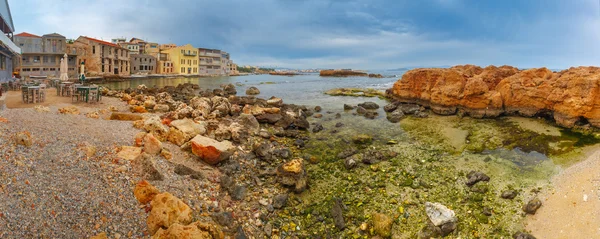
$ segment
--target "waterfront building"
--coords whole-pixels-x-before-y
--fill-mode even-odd
[[[14,43],[21,48],[22,57],[15,70],[23,77],[59,77],[61,73],[60,71],[60,67],[61,60],[66,53],[68,56],[68,72],[69,76],[77,76],[77,54],[67,51],[67,39],[63,36],[57,33],[48,34],[40,36],[24,32],[13,36]]]
[[[131,70],[131,74],[152,74],[156,73],[156,70],[157,58],[151,55],[145,54],[132,54],[131,56],[130,54]]]
[[[176,74],[190,75],[194,75],[199,74],[198,69],[198,49],[193,47],[190,43],[186,45],[161,51],[161,53],[168,54],[169,59],[173,64],[173,69]]]
[[[135,54],[140,54],[140,51],[139,44],[127,42],[119,42],[118,45],[128,50],[130,55]]]
[[[0,0],[0,29],[3,34],[0,34],[0,80],[3,80],[12,78],[14,72],[13,69],[13,65],[19,61],[21,50],[11,39],[14,31],[14,26],[13,21],[10,10],[7,0]]]
[[[151,55],[158,59],[160,56],[160,45],[157,43],[146,43],[145,48],[146,54]]]
[[[137,54],[145,54],[145,51],[146,41],[143,40],[138,38],[133,38],[128,42],[135,44],[137,44],[139,48],[139,53]]]
[[[221,62],[222,55],[220,50],[216,49],[198,48],[199,72],[200,75],[223,75],[222,64],[222,60]]]
[[[167,53],[160,53],[159,60],[157,66],[157,73],[160,74],[175,74],[174,70],[173,63],[170,58],[170,55]]]
[[[171,43],[167,44],[162,44],[159,46],[159,50],[162,51],[162,50],[166,50],[174,48],[178,47],[176,46],[178,45]]]
[[[86,63],[86,71],[90,73],[90,75],[117,75],[126,76],[130,74],[130,69],[129,50],[122,47],[116,44],[88,37],[84,36],[80,36],[74,43],[74,47],[89,49],[85,51],[78,52],[78,56]]]

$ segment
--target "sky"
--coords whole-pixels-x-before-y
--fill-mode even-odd
[[[230,53],[233,61],[241,65],[256,65],[269,67],[312,68],[392,69],[406,67],[445,66],[462,64],[489,65],[511,65],[524,68],[541,67],[560,69],[576,66],[600,65],[600,0],[506,0],[500,1],[462,0],[168,0],[9,0],[16,33],[27,32],[40,35],[56,32],[72,39],[82,35],[108,40],[118,37],[135,37],[159,43],[191,44],[196,47],[223,49]]]

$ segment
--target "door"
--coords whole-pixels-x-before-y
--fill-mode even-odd
[[[119,74],[119,70],[118,67],[115,67],[114,70],[114,74],[117,75]]]

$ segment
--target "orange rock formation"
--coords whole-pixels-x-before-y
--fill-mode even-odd
[[[546,68],[538,68],[522,70],[509,66],[494,67],[490,66],[483,68],[471,65],[462,65],[446,69],[434,68],[416,69],[406,72],[400,80],[395,83],[392,89],[388,90],[388,94],[400,101],[420,104],[431,108],[434,113],[445,115],[453,114],[460,112],[476,118],[495,117],[503,114],[520,115],[529,117],[536,116],[551,117],[561,126],[570,128],[578,124],[584,124],[588,123],[596,127],[600,127],[600,67],[578,67],[558,72],[553,72]]]

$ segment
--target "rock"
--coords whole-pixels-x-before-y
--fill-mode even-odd
[[[324,116],[321,114],[316,114],[312,117],[320,119],[321,118]]]
[[[131,112],[134,113],[146,113],[148,112],[146,108],[142,105],[136,105],[131,107]]]
[[[512,235],[513,239],[537,239],[534,236],[524,232],[516,232],[513,236]]]
[[[186,225],[192,221],[191,210],[184,202],[167,192],[156,195],[151,202],[151,210],[147,219],[148,230],[152,236],[161,228],[168,228],[172,225],[177,223]]]
[[[358,161],[360,161],[360,160],[353,156],[344,159],[344,164],[345,168],[349,170],[355,167],[356,167]]]
[[[129,121],[135,121],[142,120],[143,118],[141,115],[137,114],[126,113],[112,112],[110,118],[109,118],[110,120]]]
[[[342,127],[345,125],[343,123],[339,122],[335,124],[335,127],[340,128],[338,127]]]
[[[391,237],[391,233],[393,221],[391,218],[384,214],[379,213],[375,213],[372,215],[373,225],[373,229],[376,234],[384,238],[388,238]]]
[[[107,234],[104,232],[102,232],[100,233],[95,236],[90,237],[90,239],[108,239]]]
[[[188,118],[184,119],[171,121],[170,125],[173,127],[181,131],[187,137],[192,138],[199,134],[205,134],[206,132],[206,126],[205,124],[197,123],[194,121]]]
[[[264,114],[279,114],[281,111],[281,109],[276,107],[266,108],[256,105],[246,105],[242,110],[243,113],[246,114],[250,114],[256,116],[258,116]]]
[[[417,112],[414,115],[415,117],[420,118],[426,118],[430,115],[426,112],[421,111]]]
[[[574,67],[558,72],[554,72],[546,68],[535,68],[523,70],[508,66],[497,67],[489,66],[485,68],[470,65],[458,66],[447,69],[416,69],[406,72],[388,93],[395,98],[404,102],[419,102],[430,107],[434,113],[443,114],[455,114],[457,108],[463,109],[469,116],[478,118],[487,117],[494,117],[504,114],[517,114],[530,117],[540,114],[546,114],[552,116],[558,125],[569,128],[579,124],[588,122],[593,126],[600,127],[600,104],[597,104],[600,92],[600,76],[600,67]]]
[[[169,112],[169,105],[163,104],[157,104],[152,108],[154,112],[160,113],[164,113]]]
[[[155,137],[160,138],[165,138],[168,134],[169,128],[165,125],[162,123],[161,119],[157,116],[153,116],[143,121],[143,129],[150,133],[152,133]]]
[[[220,184],[221,188],[225,190],[226,191],[230,191],[233,189],[234,183],[230,176],[224,175],[223,174],[220,178]]]
[[[235,148],[231,142],[226,140],[221,142],[215,140],[210,138],[198,135],[191,140],[192,152],[205,162],[211,165],[214,165],[230,157],[234,153]]]
[[[250,131],[254,133],[258,132],[260,128],[260,125],[258,121],[253,115],[249,114],[240,114],[237,119],[237,122],[244,127]]]
[[[344,159],[356,154],[359,151],[356,148],[350,147],[348,148],[347,148],[343,151],[337,154],[337,158],[340,159]]]
[[[372,136],[364,134],[361,134],[357,135],[352,138],[352,142],[356,144],[368,144],[372,143],[373,139]]]
[[[332,217],[334,221],[334,224],[337,229],[341,231],[342,230],[346,227],[345,222],[345,220],[343,214],[343,205],[341,199],[337,198],[334,201],[331,212]]]
[[[374,119],[378,116],[378,112],[372,111],[368,111],[364,114],[365,118],[370,119]]]
[[[356,107],[346,104],[344,104],[343,106],[344,110],[352,110]]]
[[[153,100],[149,99],[145,101],[144,102],[144,107],[147,109],[152,109],[156,106],[156,102]]]
[[[322,108],[319,106],[315,106],[314,111],[317,112],[321,112]]]
[[[276,123],[284,117],[280,114],[260,114],[262,115],[257,115],[256,118],[257,121],[263,123],[275,124]]]
[[[283,100],[280,98],[278,98],[274,96],[271,97],[271,98],[267,100],[267,104],[271,106],[277,107],[281,107],[283,104]]]
[[[118,158],[130,161],[139,159],[141,155],[142,151],[142,148],[138,147],[126,146],[122,146],[120,151],[118,152],[117,156]]]
[[[335,119],[340,119],[342,117],[340,113],[336,113],[335,115]]]
[[[165,159],[170,160],[173,158],[173,154],[170,152],[171,151],[165,148],[162,148],[161,153],[160,151],[161,157],[162,155]]]
[[[325,129],[324,128],[321,124],[317,124],[313,127],[312,131],[313,133],[317,133]]]
[[[283,159],[289,159],[291,157],[292,153],[290,149],[288,148],[283,148],[279,149],[273,150],[273,154]]]
[[[68,114],[79,115],[80,113],[79,109],[77,107],[73,106],[69,106],[67,107],[59,108],[58,111],[59,113],[64,114]]]
[[[245,187],[241,185],[235,185],[232,189],[230,193],[233,200],[243,200],[246,194],[246,187]]]
[[[201,172],[194,170],[193,169],[181,164],[177,164],[174,169],[174,173],[184,176],[187,175],[191,175],[195,178],[202,178],[204,177]]]
[[[236,95],[237,93],[237,89],[236,91],[235,85],[234,85],[230,83],[230,84],[225,85],[223,88],[223,92],[227,95]]]
[[[526,204],[522,207],[522,209],[525,213],[529,214],[534,215],[538,209],[542,206],[542,202],[537,198],[535,198],[531,200]]]
[[[363,102],[365,103],[358,104],[358,106],[363,108],[365,109],[372,110],[379,109],[380,106],[377,104],[373,102]]]
[[[391,112],[397,109],[398,107],[398,105],[394,103],[390,103],[392,104],[389,104],[385,106],[383,107],[385,108],[383,108],[385,112]]]
[[[399,122],[405,116],[402,110],[401,109],[397,109],[392,112],[388,114],[387,118],[389,122],[395,123]]]
[[[85,150],[86,156],[87,157],[89,158],[95,156],[97,151],[97,148],[95,146],[87,145],[84,150]]]
[[[277,209],[280,209],[286,206],[288,198],[288,194],[280,194],[273,197],[273,201],[272,206]]]
[[[304,167],[303,159],[299,158],[287,162],[280,165],[277,169],[278,180],[281,184],[285,186],[289,186],[293,187],[295,193],[300,193],[307,189],[308,185],[307,184],[308,177]]]
[[[436,226],[431,223],[427,223],[427,225],[422,228],[420,232],[419,230],[418,237],[418,238],[423,239],[439,238],[442,235],[441,228]]]
[[[253,86],[251,87],[249,87],[246,91],[246,95],[256,95],[260,94],[260,90],[257,88]]]
[[[198,221],[193,223],[186,226],[178,223],[173,224],[167,229],[160,228],[152,237],[151,239],[211,239],[220,239],[225,238],[225,236],[221,229],[217,226],[213,224]]]
[[[272,159],[273,153],[273,147],[271,143],[267,142],[265,142],[255,147],[253,151],[256,155],[257,156],[263,159],[270,160]]]
[[[402,104],[398,106],[397,109],[401,110],[404,114],[410,115],[418,113],[420,110],[420,106],[415,104]]]
[[[234,239],[247,239],[247,237],[242,227],[243,226],[238,226],[236,234],[235,233]]]
[[[505,190],[507,191],[503,191],[501,195],[501,198],[506,199],[514,199],[517,195],[518,193],[516,191],[512,190]]]
[[[15,143],[18,145],[22,145],[26,147],[30,147],[32,144],[31,134],[27,131],[23,131],[23,132],[16,133],[15,138]]]
[[[121,100],[124,101],[128,101],[132,100],[132,99],[131,95],[127,94],[123,94],[121,97]]]
[[[213,216],[214,220],[220,225],[225,227],[229,227],[233,225],[233,213],[231,212],[220,212],[213,214]]]
[[[296,139],[294,142],[294,145],[298,147],[298,148],[302,148],[306,145],[305,144],[304,140],[300,139]]]
[[[155,187],[143,179],[142,181],[138,182],[135,187],[134,190],[134,195],[138,202],[142,204],[145,204],[153,200],[156,195],[160,193],[160,191]]]
[[[151,133],[149,133],[145,135],[144,140],[144,146],[143,151],[151,155],[156,155],[160,153],[162,148],[162,143]]]
[[[364,108],[360,106],[358,106],[356,110],[357,114],[360,115],[365,115],[368,111]]]
[[[152,157],[146,154],[142,154],[146,156],[142,156],[139,160],[141,168],[141,172],[144,178],[148,180],[155,181],[162,181],[164,178],[163,174],[157,169],[156,164],[156,163]]]
[[[490,180],[489,176],[481,172],[475,171],[470,171],[467,175],[468,181],[467,179],[466,185],[471,186],[472,186],[481,181],[486,181],[486,182]]]
[[[457,228],[457,223],[455,222],[449,222],[440,226],[441,232],[442,237],[444,237],[448,235],[452,232]]]
[[[98,111],[92,111],[94,112],[89,112],[84,115],[88,118],[97,119],[99,119],[100,118],[99,113]]]
[[[427,202],[426,201],[425,206],[426,213],[431,222],[436,226],[440,226],[447,223],[456,223],[457,219],[454,212],[443,205],[438,203],[433,203]]]
[[[382,151],[374,149],[370,149],[362,154],[362,162],[365,164],[373,164],[377,163],[381,161],[387,160],[393,157],[395,157],[395,153],[390,151]]]

